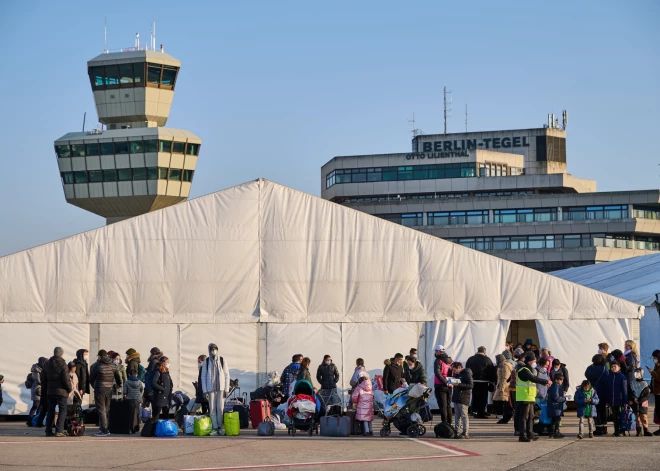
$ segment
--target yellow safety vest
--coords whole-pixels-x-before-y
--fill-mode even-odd
[[[521,381],[519,374],[517,374],[516,385],[516,402],[535,402],[537,392],[536,389],[536,383],[529,381]],[[525,369],[531,373],[530,369],[525,367],[520,369],[522,370]]]

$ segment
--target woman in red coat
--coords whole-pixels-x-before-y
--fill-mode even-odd
[[[363,422],[364,431],[363,436],[373,436],[372,424],[374,417],[373,399],[374,399],[371,382],[366,373],[362,373],[354,390],[351,396],[351,401],[356,404],[356,420]]]

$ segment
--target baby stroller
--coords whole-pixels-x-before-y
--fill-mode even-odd
[[[414,385],[408,388],[401,388],[386,399],[383,417],[383,425],[380,431],[381,437],[386,437],[390,435],[392,424],[400,431],[412,438],[425,435],[426,429],[423,423],[430,420],[427,414],[420,415],[420,409],[426,406],[425,400],[429,397],[431,390],[421,385]]]
[[[319,434],[320,418],[325,415],[326,409],[323,400],[319,395],[315,394],[312,384],[306,380],[299,380],[295,383],[291,397],[287,400],[287,415],[290,419],[287,429],[288,434],[295,436],[297,431],[307,432],[310,437],[313,433]]]

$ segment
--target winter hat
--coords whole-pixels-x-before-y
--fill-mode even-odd
[[[512,358],[511,352],[509,350],[505,350],[502,352],[502,356],[507,360],[511,360]]]
[[[99,357],[107,357],[108,355],[107,351],[103,349],[100,349],[97,355]]]
[[[127,356],[130,356],[138,352],[133,348],[130,348],[125,352]]]
[[[496,365],[498,365],[499,366],[504,360],[505,362],[505,357],[501,354],[497,354],[495,357],[496,361]]]
[[[528,344],[531,345],[533,344],[533,342],[531,338],[527,338],[525,341],[524,345]]]
[[[437,352],[438,351],[444,352],[445,351],[445,347],[442,345],[437,345],[434,350],[435,351]]]
[[[514,355],[515,357],[519,358],[524,354],[524,350],[521,348],[517,348],[516,350],[515,348]]]
[[[54,350],[54,356],[57,357],[62,357],[64,353],[64,351],[62,347],[56,347]]]
[[[211,343],[208,345],[208,349],[209,351],[213,349],[218,349],[217,345],[215,343]]]

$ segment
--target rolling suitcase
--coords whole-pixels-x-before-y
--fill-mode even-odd
[[[110,409],[108,413],[109,417],[108,428],[111,434],[129,434],[131,431],[131,424],[134,422],[130,420],[131,406],[128,400],[116,399],[111,399]]]
[[[263,399],[258,399],[250,402],[249,406],[249,410],[250,420],[254,429],[257,429],[260,423],[266,420],[266,418],[271,416],[270,404],[267,400]]]
[[[347,411],[346,412],[346,416],[350,418],[351,422],[351,435],[361,435],[363,431],[362,428],[362,422],[356,419],[356,411],[354,410],[349,410]]]
[[[249,428],[250,422],[250,407],[246,405],[241,404],[237,404],[232,407],[232,412],[238,412],[239,416],[240,428],[242,429]]]

